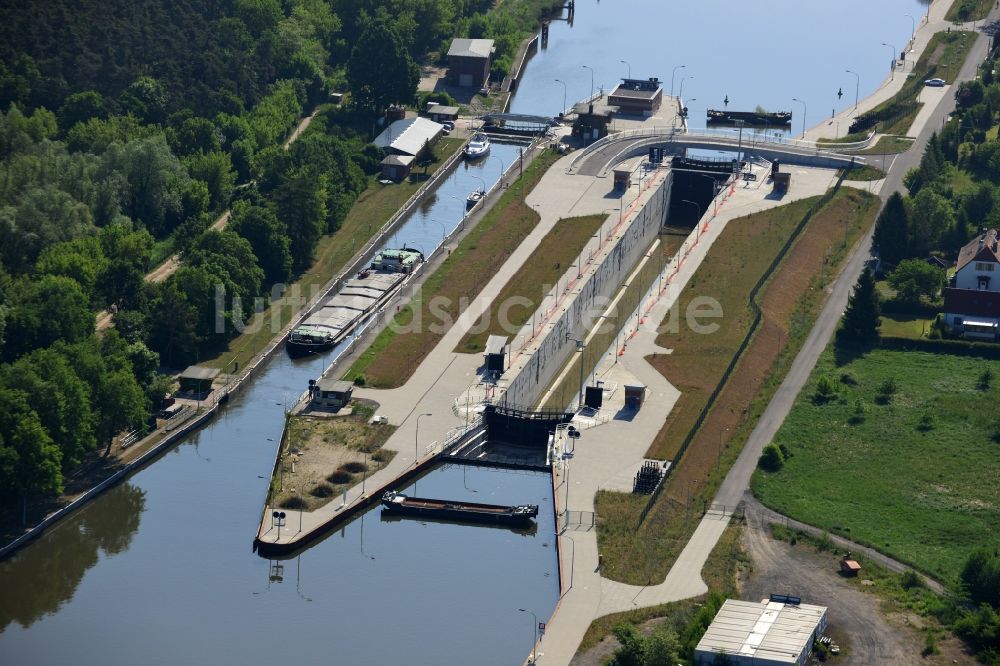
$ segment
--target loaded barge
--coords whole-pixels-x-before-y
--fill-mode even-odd
[[[424,260],[423,254],[417,250],[404,247],[400,249],[385,249],[375,256],[370,267],[346,282],[339,292],[331,297],[290,332],[286,341],[286,349],[290,355],[299,356],[330,349],[350,334],[359,323],[388,300],[401,286],[406,277]]]
[[[388,491],[383,496],[381,501],[384,513],[415,517],[524,527],[532,525],[532,521],[538,514],[538,505],[527,505],[507,506],[444,500],[412,497],[405,496],[395,491]]]
[[[792,121],[792,111],[771,112],[761,111],[753,111],[749,112],[707,109],[707,123],[712,124],[735,124],[738,120],[751,125],[780,126],[789,125]]]

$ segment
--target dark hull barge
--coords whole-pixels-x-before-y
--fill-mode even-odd
[[[529,526],[538,513],[538,505],[505,506],[425,498],[409,497],[394,491],[384,493],[381,501],[384,512],[401,516],[515,526]]]
[[[707,109],[707,123],[712,124],[735,124],[738,120],[750,125],[777,126],[784,126],[792,123],[792,115],[791,111],[774,112],[759,112],[753,111],[749,112]]]

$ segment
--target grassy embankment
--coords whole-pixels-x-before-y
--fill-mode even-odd
[[[385,185],[378,182],[379,175],[370,177],[368,187],[357,199],[337,232],[323,237],[317,245],[312,266],[287,288],[286,294],[300,294],[307,300],[319,291],[350,262],[356,251],[364,246],[410,197],[416,192],[426,179],[422,172],[401,183]],[[287,303],[285,299],[278,299],[257,316],[243,333],[231,340],[226,351],[215,358],[200,364],[220,368],[229,368],[235,360],[244,365],[297,315],[304,302]],[[428,175],[432,174],[453,154],[461,147],[463,140],[456,138],[443,138],[435,145],[436,161],[428,168]]]
[[[782,469],[774,474],[755,473],[752,490],[766,504],[787,515],[873,547],[915,567],[946,584],[954,585],[968,555],[975,546],[1000,546],[1000,459],[997,455],[1000,430],[993,408],[1000,396],[1000,388],[979,378],[987,368],[1000,373],[1000,363],[975,357],[880,349],[838,364],[834,349],[828,349],[819,361],[811,379],[774,440],[793,453]],[[816,383],[824,375],[835,383],[838,392],[832,401],[813,401]],[[880,390],[891,379],[897,391],[887,397]]]
[[[705,596],[672,603],[603,616],[592,621],[578,649],[578,653],[583,653],[607,639],[616,642],[609,636],[614,627],[623,623],[630,623],[639,626],[657,618],[664,618],[680,636],[701,605]],[[739,597],[739,580],[748,573],[752,565],[751,559],[741,544],[743,527],[735,524],[728,527],[711,553],[702,570],[702,576],[711,592],[717,592],[726,597]]]
[[[916,99],[924,88],[924,80],[931,78],[941,78],[950,83],[955,80],[967,56],[967,51],[975,40],[976,34],[970,31],[936,32],[910,72],[906,72],[906,65],[896,74],[908,77],[902,88],[892,97],[879,104],[867,113],[884,113],[896,104],[898,113],[892,113],[878,124],[878,131],[883,134],[905,136],[922,106]],[[847,143],[865,140],[869,130],[865,130],[834,139],[819,139],[824,143]],[[871,153],[869,149],[863,152],[867,154],[876,154],[901,151],[889,151],[883,148]]]
[[[466,334],[454,350],[459,353],[479,353],[483,351],[488,337],[493,334],[512,336],[528,321],[552,286],[559,281],[588,245],[597,234],[607,214],[560,219],[541,241],[520,269],[501,290],[482,317],[475,322],[470,332]],[[517,299],[518,307],[511,307],[512,299]]]
[[[758,296],[763,319],[700,428],[693,432],[698,417],[746,336],[755,314],[748,301],[752,286],[765,273],[791,232],[818,198],[804,200],[733,221],[714,245],[679,300],[681,314],[695,296],[711,296],[721,303],[725,317],[719,330],[709,335],[696,334],[683,325],[677,333],[663,333],[656,342],[674,352],[647,359],[682,393],[646,456],[673,459],[690,433],[690,442],[645,521],[639,522],[647,498],[623,493],[599,492],[596,501],[605,576],[639,585],[663,577],[695,529],[704,506],[709,503],[756,422],[779,385],[824,302],[822,294],[860,234],[872,224],[877,210],[877,198],[852,188],[843,188],[813,216]]]
[[[559,155],[553,151],[545,151],[532,162],[521,179],[501,195],[497,203],[427,279],[414,299],[395,314],[393,322],[382,331],[348,371],[344,378],[380,388],[398,387],[404,383],[462,313],[467,305],[483,288],[539,221],[539,215],[523,202],[524,195],[534,187]]]
[[[945,16],[946,20],[956,22],[977,21],[985,18],[994,5],[994,0],[954,0],[951,6]]]

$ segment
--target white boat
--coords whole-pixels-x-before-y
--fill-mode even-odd
[[[489,153],[490,147],[488,135],[481,133],[476,133],[464,149],[464,154],[467,159],[475,159],[483,157]]]
[[[476,190],[468,195],[467,200],[467,208],[472,208],[482,200],[486,196],[486,192],[482,190]]]

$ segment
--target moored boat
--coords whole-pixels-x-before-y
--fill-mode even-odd
[[[478,204],[481,200],[485,198],[486,192],[482,190],[476,190],[468,195],[466,202],[467,208],[471,208]]]
[[[789,125],[792,121],[792,111],[771,112],[761,111],[753,111],[749,112],[707,109],[707,123],[732,124],[739,120],[752,125]]]
[[[476,159],[486,156],[490,150],[490,144],[488,136],[484,133],[478,132],[473,137],[466,146],[464,150],[465,157],[469,159]]]
[[[538,505],[522,505],[508,506],[414,497],[409,497],[395,491],[388,491],[383,496],[381,502],[384,512],[413,517],[520,526],[530,525],[538,513]]]

